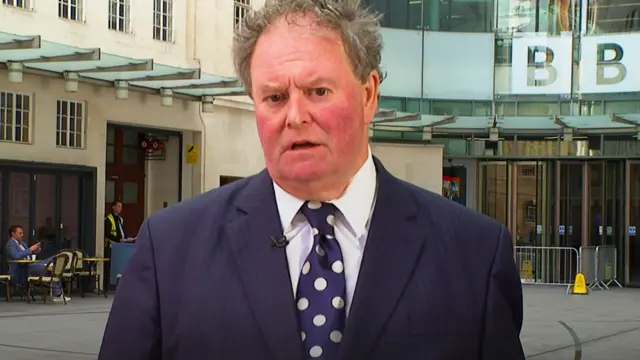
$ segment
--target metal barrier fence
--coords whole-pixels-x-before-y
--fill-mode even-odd
[[[523,284],[531,284],[558,285],[565,286],[568,293],[580,268],[580,256],[577,249],[570,247],[552,247],[530,246],[514,246],[514,253],[516,264]]]
[[[584,246],[578,249],[571,247],[518,246],[514,246],[514,258],[523,284],[561,285],[565,287],[568,294],[578,273],[583,273],[589,291],[595,289],[608,290],[612,284],[622,287],[617,278],[617,248],[612,245],[601,245],[599,246]]]
[[[586,283],[591,291],[596,287],[602,290],[608,290],[612,284],[622,287],[617,278],[617,250],[615,246],[611,245],[601,245],[597,246],[584,246],[580,248],[581,265],[580,272],[584,274]]]

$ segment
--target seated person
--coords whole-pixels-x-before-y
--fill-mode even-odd
[[[6,246],[7,260],[14,260],[29,259],[32,255],[41,252],[40,243],[28,247],[26,243],[23,240],[24,233],[23,228],[19,225],[12,225],[9,230],[9,239]],[[48,272],[45,268],[46,264],[50,261],[52,257],[36,262],[27,264],[10,263],[10,272],[12,277],[16,278],[20,278],[20,271],[24,268],[25,264],[28,268],[28,276],[40,276]],[[63,302],[61,287],[59,283],[53,283],[52,286],[54,302]],[[68,296],[65,301],[71,300]]]

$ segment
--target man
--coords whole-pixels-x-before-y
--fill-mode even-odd
[[[111,257],[111,248],[112,242],[120,242],[124,243],[133,242],[134,240],[126,237],[123,226],[123,219],[121,215],[123,206],[121,201],[114,201],[111,205],[111,212],[105,217],[104,224],[104,235],[105,239],[104,243],[105,249],[104,255],[107,259]],[[104,262],[104,277],[103,279],[104,289],[108,288],[110,276],[110,262]]]
[[[510,236],[504,226],[459,205],[393,177],[369,151],[367,130],[377,108],[381,43],[377,16],[360,8],[357,0],[274,0],[249,15],[234,43],[236,69],[254,102],[257,125],[267,170],[154,214],[142,225],[136,250],[123,276],[108,320],[99,360],[175,360],[196,358],[269,360],[336,359],[344,360],[443,359],[524,360],[519,334],[522,323],[522,290],[513,259]]]
[[[9,229],[9,239],[6,245],[7,260],[25,260],[30,259],[32,255],[38,254],[41,250],[40,242],[29,247],[23,240],[24,234],[24,229],[19,225],[12,225]],[[48,258],[37,262],[25,264],[15,263],[10,263],[10,272],[13,279],[22,279],[19,281],[26,281],[25,276],[41,276],[47,272],[46,265],[53,257]],[[54,283],[52,286],[54,302],[63,302],[62,291],[59,283]],[[71,297],[66,297],[66,301],[70,301]]]

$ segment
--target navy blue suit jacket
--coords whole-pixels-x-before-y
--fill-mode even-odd
[[[302,360],[303,352],[285,250],[270,247],[270,236],[282,234],[272,183],[267,171],[238,181],[155,213],[145,221],[138,235],[138,244],[118,287],[99,354],[99,360],[179,360],[204,358],[216,360]],[[442,197],[395,178],[376,160],[379,185],[377,199],[353,301],[342,342],[340,360],[523,360],[524,356],[519,336],[523,317],[522,289],[513,258],[511,237],[503,225]]]

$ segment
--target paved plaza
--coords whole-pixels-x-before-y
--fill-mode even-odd
[[[640,289],[613,289],[609,291],[596,291],[587,296],[566,296],[562,287],[525,286],[525,322],[522,338],[528,358],[536,360],[568,360],[572,359],[597,360],[618,360],[640,359]],[[84,299],[77,297],[66,306],[59,304],[25,303],[15,300],[8,303],[0,302],[0,359],[5,360],[30,360],[42,358],[57,360],[96,359],[105,323],[112,298],[90,297]],[[582,357],[576,357],[576,348]],[[577,338],[575,342],[572,336],[572,331]]]

